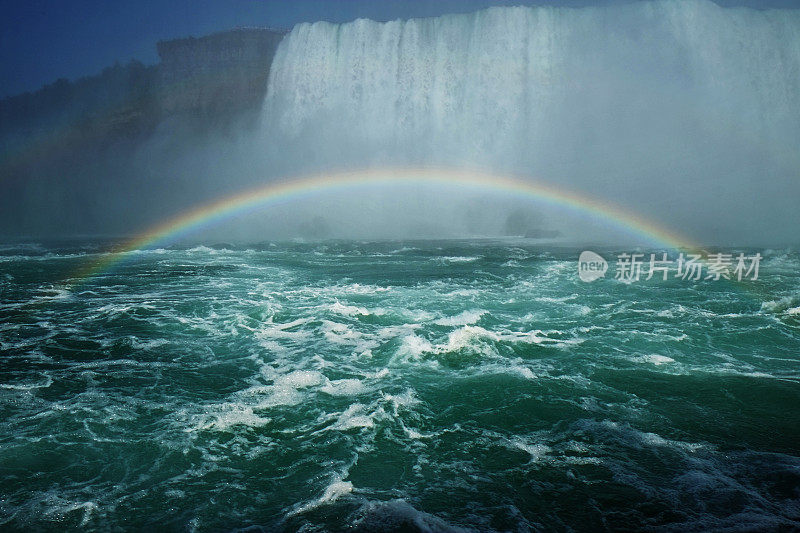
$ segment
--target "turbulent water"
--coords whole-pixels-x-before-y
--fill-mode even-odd
[[[367,531],[675,529],[771,529],[800,527],[800,254],[790,251],[765,251],[759,280],[740,284],[708,281],[656,280],[625,284],[611,278],[583,284],[577,277],[577,250],[543,249],[522,242],[400,242],[270,243],[251,247],[203,247],[135,252],[115,268],[83,281],[72,278],[85,264],[103,257],[93,246],[7,245],[0,261],[0,528],[147,529],[218,531],[258,526],[266,530],[337,531],[351,526]]]

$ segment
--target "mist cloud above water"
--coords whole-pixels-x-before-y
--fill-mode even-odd
[[[199,134],[174,123],[164,123],[151,139],[127,154],[99,156],[50,188],[37,192],[39,202],[28,214],[55,228],[74,227],[90,233],[132,234],[191,207],[250,188],[293,177],[370,168],[409,167],[477,168],[493,174],[528,177],[626,208],[702,243],[775,245],[795,242],[800,213],[796,206],[800,193],[800,16],[796,10],[762,11],[723,8],[704,0],[665,0],[594,8],[495,8],[471,14],[384,23],[362,20],[340,25],[322,22],[298,25],[281,43],[271,69],[267,97],[256,124]],[[595,221],[519,198],[432,187],[324,194],[231,221],[199,236],[204,239],[439,237],[556,234],[569,238],[619,239]],[[64,168],[44,169],[55,175]]]
[[[667,1],[584,9],[498,8],[465,15],[383,23],[362,20],[343,25],[323,23],[298,25],[283,41],[274,62],[263,118],[268,134],[276,135],[279,152],[305,170],[390,165],[438,165],[488,168],[495,172],[530,176],[620,204],[705,241],[745,242],[792,239],[800,217],[794,203],[800,195],[798,144],[800,140],[800,16],[794,11],[759,12],[745,9],[725,9],[703,0],[685,2]]]

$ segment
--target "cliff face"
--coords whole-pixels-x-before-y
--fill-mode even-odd
[[[260,29],[239,29],[198,38],[190,38],[159,42],[157,46],[161,62],[158,71],[158,99],[162,112],[166,115],[186,113],[217,116],[244,111],[258,106],[263,100],[266,88],[269,69],[273,56],[285,32]]]
[[[116,137],[146,134],[160,122],[176,115],[187,117],[222,120],[259,106],[265,94],[269,69],[275,50],[286,32],[266,29],[238,29],[198,38],[193,37],[159,42],[157,48],[162,63],[154,66],[145,66],[135,61],[123,66],[117,65],[108,68],[98,75],[83,78],[72,82],[61,79],[37,91],[0,100],[0,137],[14,137],[52,133],[54,129],[82,132],[92,138],[101,137],[107,141]]]
[[[125,66],[117,65],[104,69],[99,75],[83,78],[71,83],[63,78],[34,92],[11,97],[0,101],[0,133],[5,137],[40,137],[55,133],[56,129],[72,138],[87,137],[115,137],[120,135],[141,133],[152,128],[159,115],[155,99],[156,67],[146,66],[134,61]]]
[[[266,29],[241,29],[200,37],[158,42],[157,47],[162,63],[150,67],[137,62],[110,67],[97,75],[71,81],[61,79],[34,92],[0,100],[0,235],[94,232],[107,225],[107,202],[116,195],[120,209],[126,208],[125,198],[129,187],[174,188],[170,181],[176,179],[164,168],[168,162],[212,135],[223,139],[255,122],[264,97],[272,58],[285,32]],[[155,168],[148,162],[135,169],[131,163],[158,140],[169,139],[169,153],[159,154],[161,167]],[[116,213],[135,221],[137,211]],[[126,230],[110,227],[109,232]]]

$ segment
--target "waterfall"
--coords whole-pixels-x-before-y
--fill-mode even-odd
[[[728,225],[725,213],[745,206],[742,201],[758,191],[775,210],[790,211],[781,192],[800,167],[795,147],[800,145],[800,20],[798,11],[724,8],[706,0],[661,0],[603,7],[569,8],[539,7],[499,7],[468,14],[383,22],[360,19],[343,25],[324,22],[297,25],[280,44],[270,72],[268,92],[263,107],[263,122],[286,165],[348,168],[379,164],[422,164],[478,166],[539,176],[657,210],[693,217],[710,202],[719,213],[718,225]],[[717,193],[722,184],[739,199],[727,201]],[[760,179],[768,178],[773,184],[763,189]],[[679,192],[691,188],[693,196]]]

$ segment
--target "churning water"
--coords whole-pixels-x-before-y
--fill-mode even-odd
[[[76,284],[64,284],[82,265],[101,256],[89,246],[7,246],[0,257],[0,517],[2,527],[29,528],[228,530],[258,526],[266,530],[336,531],[352,527],[366,531],[554,530],[641,529],[800,528],[800,353],[800,255],[791,251],[765,251],[759,280],[745,284],[653,280],[627,284],[609,278],[586,284],[577,279],[576,250],[535,248],[522,242],[448,242],[380,242],[270,243],[249,247],[218,246],[134,252],[117,268]]]
[[[104,256],[101,245],[10,245],[0,248],[0,529],[275,531],[800,530],[800,254],[791,250],[764,250],[759,280],[737,283],[672,279],[622,283],[611,277],[583,284],[576,269],[580,250],[547,248],[520,241],[274,243],[133,251],[115,268],[83,281],[74,274]],[[488,169],[495,173],[539,177],[548,184],[627,208],[708,242],[794,242],[800,219],[796,195],[800,129],[800,16],[794,11],[725,9],[705,0],[666,0],[586,9],[512,8],[412,21],[298,24],[283,40],[273,62],[262,114],[263,129],[242,148],[242,165],[224,149],[174,161],[175,170],[186,167],[186,183],[213,182],[215,195],[247,174],[258,182],[306,173],[413,165]],[[367,210],[383,214],[382,204],[353,195]],[[491,235],[478,225],[468,235]]]

